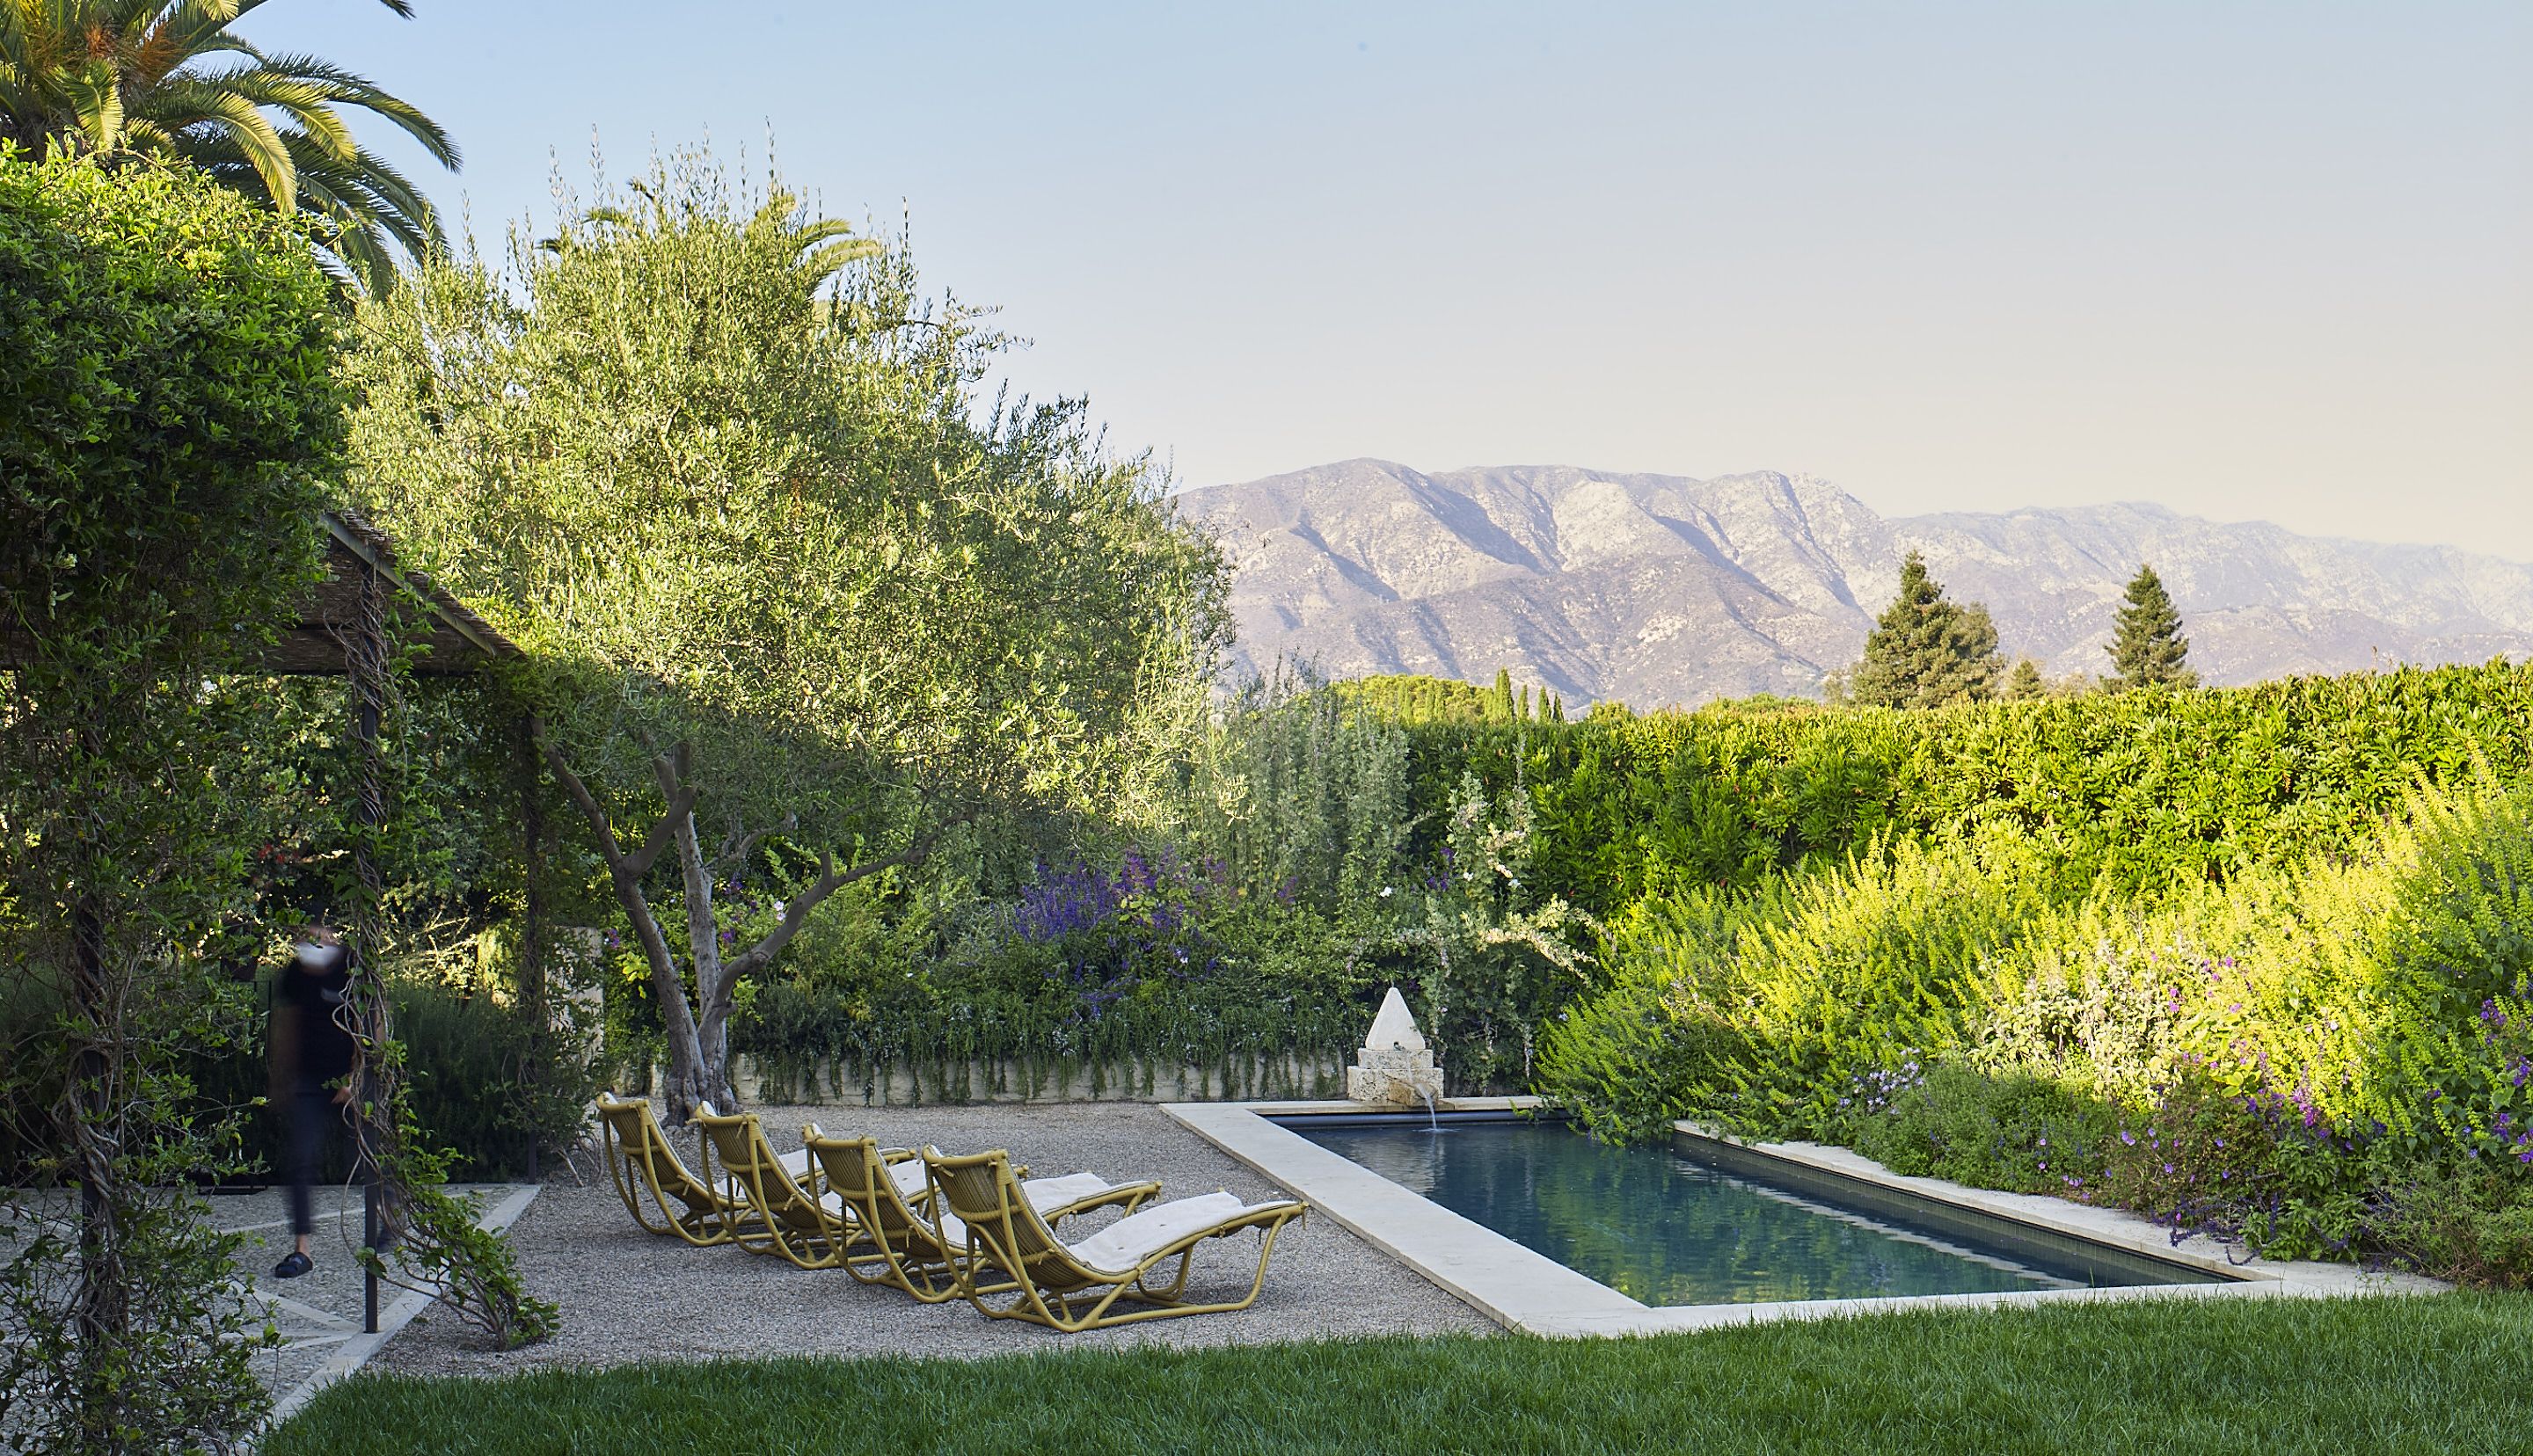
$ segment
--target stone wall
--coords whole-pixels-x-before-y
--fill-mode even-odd
[[[895,1067],[877,1075],[826,1061],[804,1068],[767,1064],[762,1058],[736,1056],[732,1070],[738,1094],[751,1105],[769,1103],[903,1105],[945,1101],[966,1102],[1201,1101],[1205,1100],[1335,1097],[1343,1090],[1345,1067],[1342,1057],[1240,1059],[1228,1067],[1162,1066],[1031,1069],[1012,1062],[914,1068]]]

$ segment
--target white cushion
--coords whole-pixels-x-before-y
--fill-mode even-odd
[[[1249,1206],[1227,1191],[1160,1203],[1122,1219],[1068,1247],[1074,1258],[1089,1268],[1114,1274],[1129,1273],[1156,1252],[1196,1233],[1262,1209],[1282,1205],[1283,1199]]]
[[[1020,1185],[1022,1192],[1033,1209],[1042,1214],[1061,1206],[1105,1193],[1114,1186],[1097,1176],[1087,1172],[1060,1177],[1024,1180]]]
[[[1041,1213],[1107,1192],[1115,1186],[1096,1175],[1085,1172],[1061,1177],[1023,1180],[1020,1186],[1025,1196],[1033,1209]],[[925,1191],[928,1179],[925,1163],[918,1157],[889,1165],[889,1174],[901,1196],[911,1199]],[[939,1156],[937,1147],[925,1150]]]
[[[811,1152],[804,1147],[794,1151],[780,1154],[777,1159],[787,1173],[796,1181],[805,1177],[810,1166]]]

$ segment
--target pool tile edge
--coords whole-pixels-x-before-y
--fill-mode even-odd
[[[1172,1103],[1159,1110],[1221,1151],[1312,1204],[1313,1216],[1325,1216],[1411,1268],[1439,1287],[1506,1328],[1543,1333],[1563,1322],[1604,1320],[1619,1323],[1652,1314],[1648,1307],[1555,1260],[1439,1205],[1260,1116],[1248,1103]]]
[[[2424,1276],[2364,1270],[2351,1264],[2256,1258],[2236,1264],[2215,1241],[2198,1235],[2174,1245],[2168,1227],[2133,1213],[2050,1196],[1984,1190],[1937,1179],[1901,1175],[1850,1149],[1829,1144],[1750,1141],[1686,1121],[1674,1122],[1675,1145],[1682,1138],[1720,1143],[1892,1191],[2225,1277],[2227,1285],[2199,1287],[2229,1295],[2260,1292],[2263,1285],[2292,1286],[2267,1292],[2320,1295],[2396,1292],[2441,1292],[2453,1286]]]

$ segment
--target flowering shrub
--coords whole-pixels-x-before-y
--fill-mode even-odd
[[[2104,1140],[2111,1121],[2107,1108],[2053,1081],[2030,1076],[1987,1077],[1955,1063],[1924,1071],[1914,1060],[1892,1069],[1871,1069],[1854,1077],[1828,1132],[1903,1175],[1939,1177],[1982,1187],[2082,1196],[2098,1181]]]
[[[2031,836],[1921,849],[1906,846],[1744,895],[1705,894],[1669,921],[1641,905],[1613,937],[1610,988],[1551,1030],[1542,1083],[1599,1131],[1631,1136],[1691,1114],[1762,1135],[1836,1137],[1907,1171],[2098,1199],[2278,1254],[2348,1256],[2405,1249],[2386,1222],[2394,1192],[2468,1173],[2464,1213],[2402,1216],[2403,1237],[2460,1267],[2503,1267],[2513,1208],[2533,1193],[2533,795],[2486,785],[2464,792],[2411,794],[2407,818],[2385,829],[2368,854],[2246,870],[2221,885],[2188,884],[2146,898],[2107,885],[2068,903],[2045,894],[2050,845]],[[1644,1067],[1631,1097],[1611,1063],[1625,1056]]]

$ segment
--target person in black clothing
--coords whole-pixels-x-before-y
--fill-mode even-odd
[[[356,1042],[345,1022],[345,999],[349,981],[348,957],[335,929],[317,922],[301,929],[293,960],[276,986],[270,1039],[274,1093],[284,1107],[288,1131],[289,1218],[295,1247],[271,1271],[277,1279],[295,1278],[311,1271],[312,1188],[331,1133],[344,1126],[344,1108],[354,1095],[349,1079],[356,1062]]]

